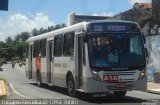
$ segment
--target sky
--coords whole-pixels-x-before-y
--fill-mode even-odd
[[[123,12],[127,10],[132,8],[134,3],[137,2],[151,2],[151,0],[9,0],[9,10],[7,11],[0,11],[0,41],[4,41],[8,36],[11,36],[12,38],[19,33],[24,32],[30,32],[34,28],[41,28],[41,27],[45,28],[49,26],[58,24],[65,23],[68,25],[69,21],[69,17],[71,13],[75,13],[79,15],[103,16],[113,16],[121,12]]]

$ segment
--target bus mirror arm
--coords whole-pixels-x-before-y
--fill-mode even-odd
[[[142,37],[145,45],[146,41],[146,40],[143,32],[142,33]]]
[[[146,47],[145,50],[146,57],[148,57],[148,51]]]

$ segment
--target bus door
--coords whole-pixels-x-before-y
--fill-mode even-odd
[[[47,59],[48,63],[47,74],[47,81],[48,83],[52,83],[52,74],[53,66],[52,68],[53,64],[52,66],[54,60],[53,57],[53,52],[52,54],[53,50],[53,40],[52,40],[48,42],[48,53],[49,51],[48,56],[48,61]]]
[[[82,84],[82,78],[83,70],[82,66],[83,68],[82,62],[83,52],[82,54],[83,50],[83,42],[82,44],[83,41],[82,34],[78,34],[80,35],[76,35],[76,50],[75,48],[76,56],[76,62],[75,67],[76,65],[75,69],[76,67],[75,76],[75,80],[76,82],[74,83],[78,83],[76,85],[77,88],[81,88]]]
[[[28,71],[29,77],[28,75],[29,79],[32,79],[33,75],[32,77],[33,73],[32,74],[33,66],[33,45],[29,45],[29,51],[28,56],[29,54],[28,59]]]

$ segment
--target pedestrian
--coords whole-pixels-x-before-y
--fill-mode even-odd
[[[11,62],[12,66],[12,68],[14,68],[16,63],[15,62],[14,58]]]
[[[39,71],[40,71],[41,67],[41,54],[40,52],[36,58],[36,70]]]

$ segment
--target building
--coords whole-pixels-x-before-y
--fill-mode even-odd
[[[159,29],[160,25],[160,0],[152,0],[152,3],[135,3],[132,8],[124,12],[118,14],[112,17],[100,16],[89,16],[81,15],[77,15],[74,13],[70,15],[70,25],[84,21],[99,20],[110,19],[123,20],[134,21],[138,23],[139,23],[140,26],[145,36],[153,35],[158,34],[160,33],[160,27]]]
[[[134,8],[129,9],[129,10],[116,15],[112,17],[112,19],[127,20],[131,21],[135,21],[135,22],[139,23],[140,26],[145,36],[154,35],[159,34],[160,33],[159,29],[160,25],[160,0],[152,0],[153,3],[135,3],[133,7]]]
[[[151,13],[152,11],[152,3],[135,3],[133,7],[134,8],[138,8],[142,9],[146,12],[147,12]]]
[[[111,17],[103,16],[91,16],[81,15],[77,15],[74,13],[73,12],[70,16],[70,25],[71,25],[81,22],[86,21],[99,20],[104,20],[108,18],[109,18]]]
[[[126,11],[116,15],[113,17],[111,18],[116,19],[125,20],[134,21],[138,22],[138,23],[146,19],[151,18],[152,14],[152,4],[150,3],[135,3],[133,7],[133,8],[130,9]]]
[[[151,34],[151,28],[152,12],[152,4],[150,3],[136,3],[132,6],[134,7],[124,12],[118,14],[112,17],[111,18],[111,19],[126,20],[130,21],[134,21],[138,23],[139,23],[140,26],[145,36],[147,36]]]
[[[153,6],[152,12],[153,20],[157,22],[160,22],[160,0],[152,0],[152,8]]]

